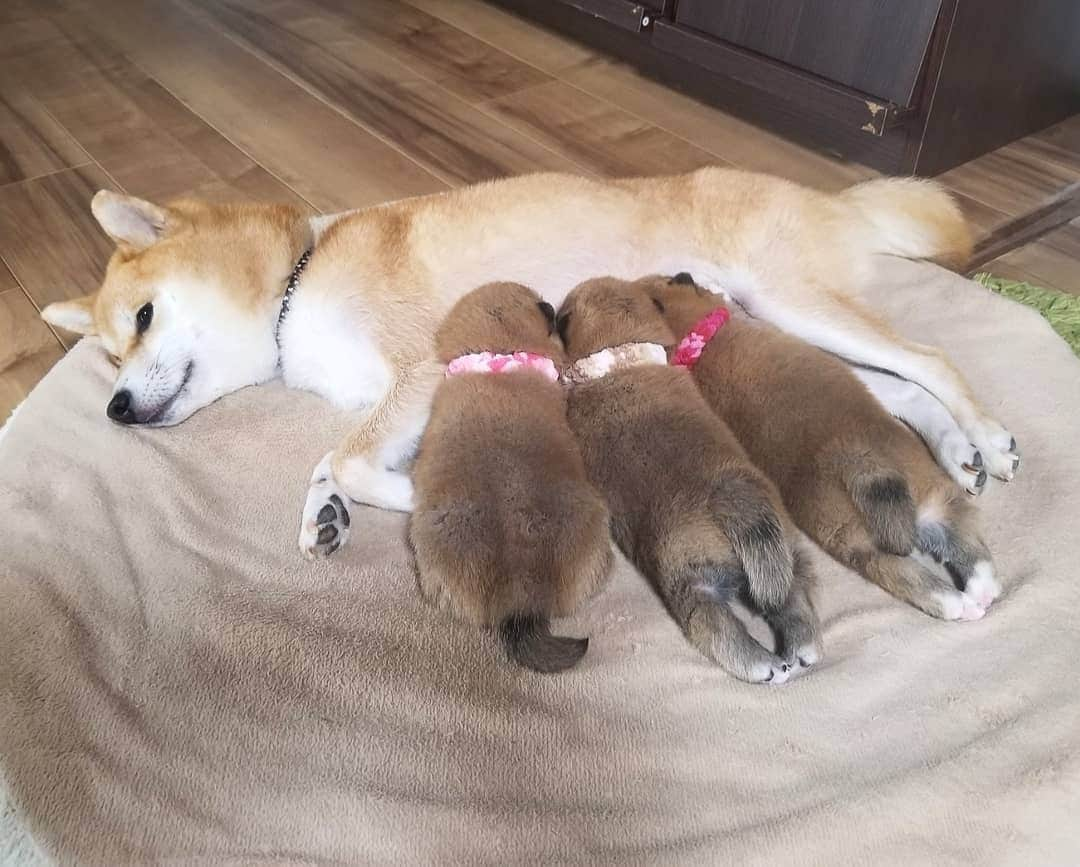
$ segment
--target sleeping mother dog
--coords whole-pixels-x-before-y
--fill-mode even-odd
[[[316,392],[343,409],[367,409],[362,421],[314,470],[304,508],[299,543],[308,556],[329,555],[332,545],[320,543],[317,517],[328,503],[340,504],[336,543],[347,539],[349,500],[406,512],[414,506],[411,480],[396,468],[413,450],[425,423],[441,368],[434,360],[432,335],[445,313],[465,292],[496,279],[532,285],[555,306],[572,287],[596,274],[625,278],[690,271],[706,289],[723,293],[746,311],[853,363],[890,372],[923,388],[913,397],[896,391],[901,380],[876,373],[871,385],[885,406],[918,429],[938,425],[927,440],[948,472],[977,494],[987,472],[1007,480],[1019,463],[1012,436],[980,407],[961,375],[938,349],[903,340],[857,300],[877,253],[958,263],[970,250],[970,231],[952,199],[931,181],[878,178],[830,195],[773,177],[730,169],[706,168],[681,176],[604,181],[561,174],[528,175],[326,217],[308,218],[292,207],[180,201],[165,207],[103,190],[93,198],[92,213],[117,244],[99,291],[85,298],[48,305],[45,320],[69,331],[98,335],[119,370],[106,413],[120,424],[173,425],[225,394],[281,375],[287,385]]]

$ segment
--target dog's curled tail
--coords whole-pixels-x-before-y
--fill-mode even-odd
[[[552,635],[548,617],[532,615],[515,615],[507,618],[501,623],[500,634],[508,655],[523,667],[542,673],[557,673],[567,670],[579,662],[588,649],[589,639],[557,636]]]
[[[844,480],[856,508],[862,517],[876,547],[883,552],[905,557],[914,549],[916,533],[916,507],[906,479],[899,473],[867,460],[855,458],[848,462],[844,476]]]
[[[915,259],[929,259],[948,266],[961,267],[971,256],[973,241],[971,229],[956,202],[942,186],[933,181],[910,178],[880,178],[857,184],[843,191],[840,196],[857,211],[859,220],[870,228],[870,247],[875,252]]]
[[[713,500],[713,507],[721,526],[745,572],[751,598],[764,610],[775,611],[782,607],[788,596],[793,582],[794,557],[786,536],[784,524],[760,481],[748,475],[730,474],[724,481]]]

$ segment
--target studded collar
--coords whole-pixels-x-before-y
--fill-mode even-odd
[[[295,264],[289,277],[282,298],[280,309],[275,328],[275,339],[280,357],[281,348],[280,331],[283,323],[289,311],[292,297],[298,286],[300,279],[310,260],[313,249],[308,247],[302,254]]]

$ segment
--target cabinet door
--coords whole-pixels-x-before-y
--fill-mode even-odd
[[[676,7],[676,22],[871,95],[902,105],[909,105],[942,0],[679,0]]]

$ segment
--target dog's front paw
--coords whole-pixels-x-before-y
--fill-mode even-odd
[[[349,499],[335,482],[331,465],[332,453],[328,453],[317,466],[313,474],[303,512],[301,529],[298,543],[301,552],[311,559],[329,556],[347,541],[351,520],[348,508]]]

